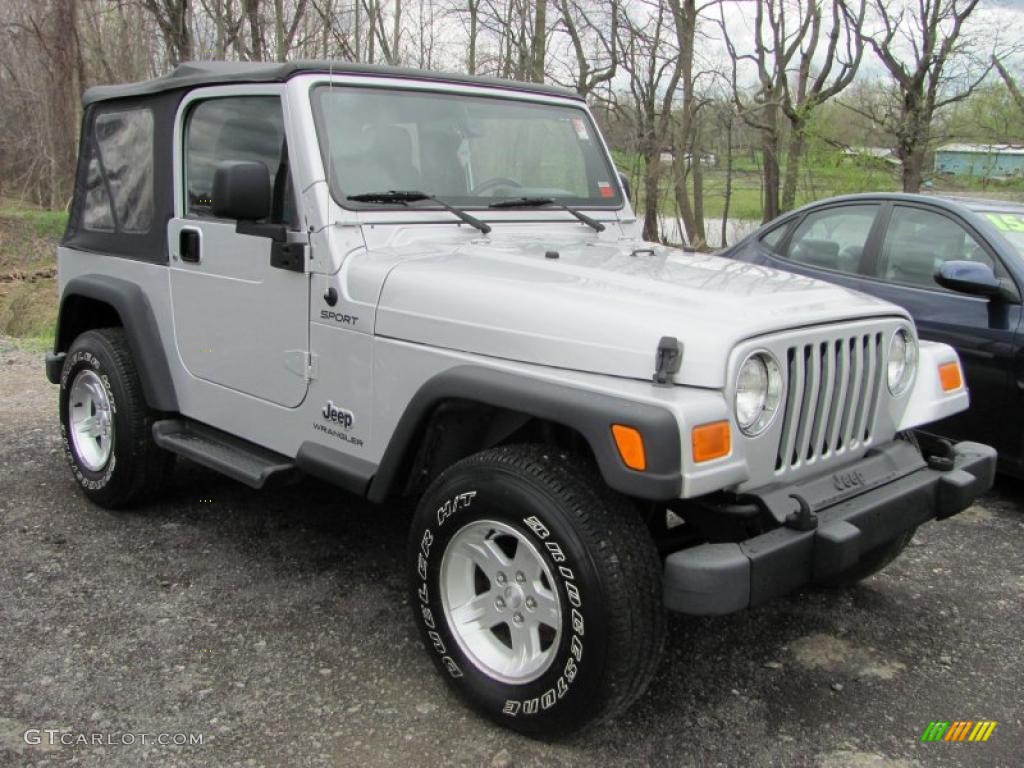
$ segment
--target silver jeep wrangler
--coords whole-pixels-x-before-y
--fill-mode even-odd
[[[88,90],[71,220],[59,250],[60,318],[46,374],[60,386],[59,413],[67,460],[86,497],[107,508],[137,504],[158,492],[179,455],[257,488],[304,472],[379,503],[381,514],[398,514],[401,499],[418,499],[408,543],[409,598],[429,656],[448,681],[479,713],[538,738],[558,736],[621,711],[645,691],[658,665],[666,609],[693,614],[722,614],[753,606],[809,584],[850,583],[879,570],[900,553],[921,523],[954,515],[992,485],[996,457],[988,446],[918,440],[910,430],[968,407],[957,355],[949,346],[918,341],[909,315],[890,304],[803,277],[643,242],[626,191],[587,107],[574,93],[541,85],[334,63],[236,64],[202,62],[147,82]]]

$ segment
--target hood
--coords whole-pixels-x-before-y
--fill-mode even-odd
[[[566,240],[516,233],[515,237],[498,235],[445,249],[433,243],[427,255],[403,259],[387,275],[378,304],[375,332],[382,336],[493,357],[600,374],[649,380],[654,373],[655,353],[661,336],[675,336],[683,345],[683,362],[675,382],[692,386],[723,388],[730,351],[741,341],[783,330],[875,316],[907,315],[902,309],[873,297],[807,277],[713,256],[639,243]],[[558,259],[545,256],[548,251],[557,251]],[[408,242],[403,249],[406,253],[416,245]]]

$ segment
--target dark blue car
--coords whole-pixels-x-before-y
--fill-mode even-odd
[[[1024,478],[1024,353],[1021,297],[1024,284],[1024,204],[999,201],[883,193],[846,196],[823,200],[777,218],[719,255],[827,280],[904,306],[913,316],[921,338],[948,343],[958,350],[972,398],[970,410],[932,426],[929,431],[956,440],[971,439],[997,447],[1001,471]]]

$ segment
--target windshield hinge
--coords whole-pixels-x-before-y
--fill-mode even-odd
[[[660,339],[656,352],[655,369],[653,379],[655,386],[672,386],[674,374],[680,370],[683,354],[683,346],[676,337],[665,336]]]
[[[308,351],[305,356],[305,378],[307,382],[316,379],[318,374],[318,356]]]
[[[301,377],[308,382],[317,378],[318,374],[318,356],[305,350],[288,350],[285,354],[285,365],[287,369],[296,375]]]

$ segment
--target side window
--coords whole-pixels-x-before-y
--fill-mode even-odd
[[[84,229],[93,231],[110,232],[115,232],[113,215],[108,188],[94,142],[90,142],[88,149],[88,160],[82,212],[82,222]]]
[[[217,165],[224,162],[239,161],[259,161],[267,165],[272,185],[280,167],[284,142],[283,119],[279,96],[247,96],[217,98],[200,102],[192,108],[187,120],[185,144],[185,185],[187,193],[185,204],[186,215],[193,217],[212,217],[212,186],[214,173]]]
[[[986,263],[999,275],[998,266],[973,236],[954,220],[942,214],[918,208],[896,206],[893,210],[877,266],[877,276],[888,281],[938,289],[934,276],[939,266],[947,260],[968,260]]]
[[[807,214],[792,235],[785,256],[793,261],[819,268],[824,268],[854,274],[858,272],[862,255],[879,208],[878,204],[860,204],[831,208]]]
[[[761,237],[760,241],[763,246],[774,253],[779,254],[781,243],[790,225],[791,221],[783,224],[773,229]]]
[[[92,133],[86,149],[88,160],[84,194],[83,225],[87,230],[133,234],[144,234],[149,231],[153,217],[153,116],[148,108],[101,112],[93,120]]]

